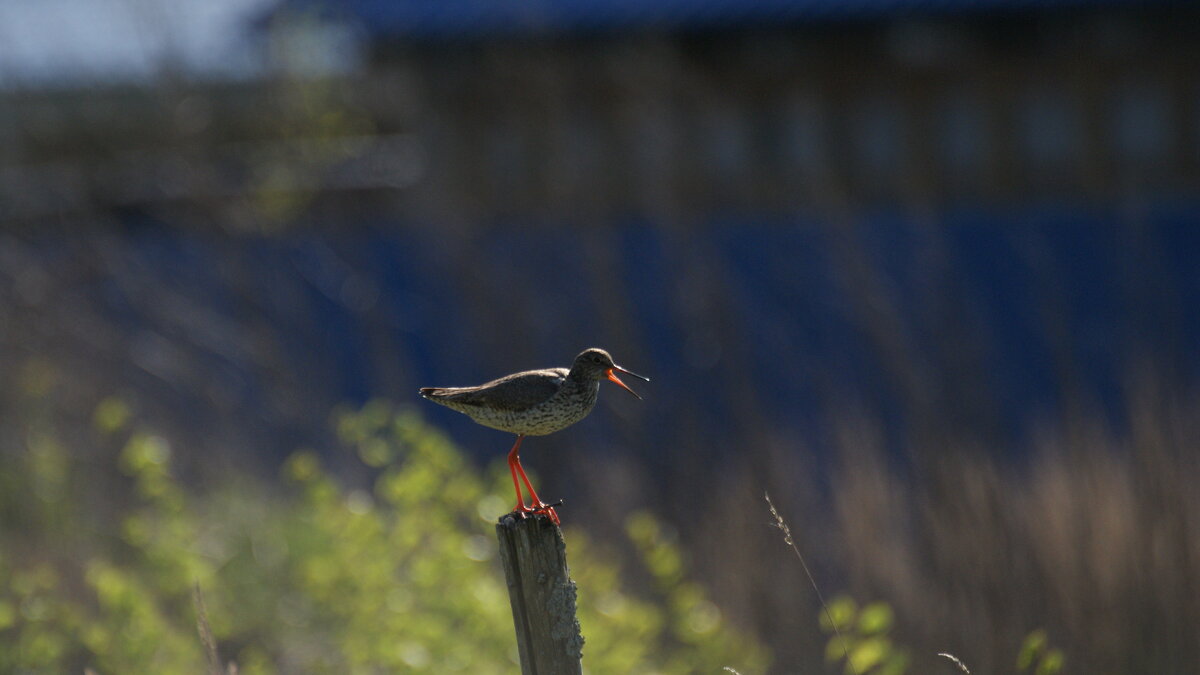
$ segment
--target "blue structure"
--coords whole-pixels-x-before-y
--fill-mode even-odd
[[[1174,0],[1155,0],[1149,3],[1132,0],[528,0],[513,2],[489,0],[348,0],[344,2],[324,2],[320,0],[287,0],[281,7],[288,11],[317,11],[331,18],[352,20],[378,39],[500,38],[573,33],[631,31],[676,32],[726,30],[735,27],[775,26],[815,21],[890,20],[918,17],[959,17],[999,12],[1021,12],[1033,10],[1059,10],[1184,5]]]
[[[1017,448],[1032,423],[1090,413],[1121,427],[1135,380],[1148,376],[1187,390],[1200,383],[1199,164],[1188,140],[1196,138],[1195,77],[1184,75],[1197,44],[1184,27],[1197,11],[1184,3],[1113,0],[353,0],[339,3],[291,0],[275,12],[312,14],[356,26],[372,45],[371,67],[412,72],[423,105],[412,125],[437,165],[412,189],[455,213],[457,203],[475,204],[454,259],[437,258],[439,221],[388,203],[378,206],[382,227],[367,263],[394,324],[393,345],[410,369],[397,393],[418,384],[450,384],[559,361],[607,333],[598,318],[626,313],[625,344],[604,344],[632,367],[654,371],[656,392],[687,420],[638,431],[646,446],[695,452],[681,429],[695,425],[701,438],[734,438],[765,421],[782,435],[823,443],[829,416],[854,408],[884,418],[897,447],[928,432],[983,437]],[[352,316],[324,302],[341,397],[391,392],[395,385],[373,381]],[[585,228],[601,228],[617,267],[591,275],[569,258],[594,245]],[[594,275],[604,274],[629,297],[614,310]],[[670,46],[613,57],[643,35]],[[523,300],[510,306],[490,290],[466,288],[482,279]],[[559,182],[558,168],[583,166],[573,185]],[[515,327],[490,312],[498,302],[509,308]],[[1079,64],[1095,62],[1114,69],[1111,78]],[[504,362],[484,363],[481,353],[508,353]],[[671,454],[642,452],[666,465]]]

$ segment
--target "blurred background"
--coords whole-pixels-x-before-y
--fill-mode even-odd
[[[383,399],[443,430],[481,471],[508,451],[512,438],[416,398],[417,387],[475,384],[515,370],[566,365],[586,346],[606,347],[620,364],[652,378],[641,403],[609,387],[587,421],[522,448],[544,498],[567,500],[559,514],[623,561],[635,554],[623,536],[632,512],[653,512],[729,625],[764,644],[775,672],[831,672],[812,591],[764,507],[769,490],[828,597],[842,592],[895,609],[894,637],[918,672],[952,672],[934,653],[949,650],[979,673],[1011,669],[1024,637],[1039,627],[1065,652],[1069,671],[1099,673],[1185,673],[1200,661],[1200,10],[1185,2],[720,0],[315,1],[22,0],[0,4],[0,411],[5,553],[18,568],[77,531],[100,537],[129,503],[129,468],[119,469],[120,444],[96,440],[96,423],[130,414],[170,444],[172,469],[189,492],[207,494],[236,476],[273,495],[287,457],[310,448],[346,489],[371,485],[376,467],[338,450],[337,415]],[[66,490],[38,498],[39,445],[51,434]],[[36,501],[78,500],[82,520],[61,520],[45,534]],[[75,553],[58,553],[56,570],[67,580]],[[633,590],[653,585],[629,568],[623,575]],[[452,670],[434,658],[407,667]]]

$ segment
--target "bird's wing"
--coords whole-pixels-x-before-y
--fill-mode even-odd
[[[433,389],[426,395],[430,398],[451,401],[458,405],[487,407],[499,410],[522,411],[533,407],[548,400],[559,390],[569,371],[565,367],[545,370],[529,371],[511,375],[474,387]]]

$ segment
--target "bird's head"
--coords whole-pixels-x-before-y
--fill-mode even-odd
[[[616,384],[641,400],[641,397],[617,377],[615,373],[619,372],[649,382],[650,379],[632,372],[615,364],[611,356],[607,351],[597,348],[590,348],[580,353],[575,359],[571,371],[584,379],[597,380],[606,379]]]

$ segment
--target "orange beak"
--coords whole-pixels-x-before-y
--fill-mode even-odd
[[[643,398],[617,377],[614,370],[643,380],[649,382],[649,378],[637,374],[616,365],[606,371],[607,379],[616,384],[640,400]]]

